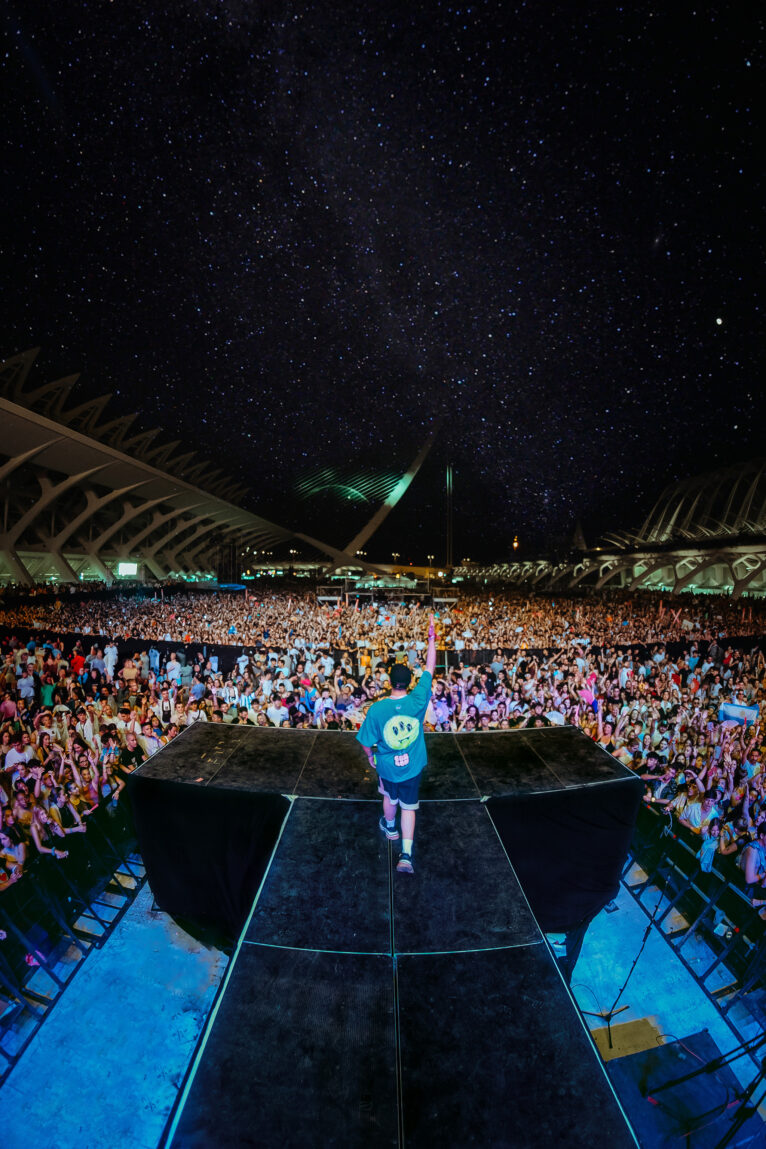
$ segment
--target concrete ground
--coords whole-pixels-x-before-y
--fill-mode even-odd
[[[155,1149],[227,962],[226,954],[195,941],[162,912],[152,912],[152,893],[146,884],[103,948],[91,952],[0,1089],[0,1140],[4,1149]]]
[[[647,1018],[666,1040],[681,1039],[706,1028],[722,1053],[732,1050],[744,1039],[759,1035],[760,1027],[741,1005],[734,1006],[730,1014],[736,1027],[734,1031],[653,925],[646,945],[619,1004],[630,1008],[615,1018],[614,1025]],[[572,992],[582,1010],[597,1011],[611,1008],[642,942],[648,919],[644,911],[625,888],[621,887],[615,912],[598,914],[589,928],[572,979]],[[684,949],[686,959],[704,969],[712,959],[705,943],[691,939]],[[731,1069],[744,1085],[752,1079],[756,1068],[750,1058],[744,1057],[732,1065]],[[650,914],[657,903],[658,891],[648,890],[644,897]],[[589,1027],[594,1030],[606,1025],[600,1018],[586,1017]]]

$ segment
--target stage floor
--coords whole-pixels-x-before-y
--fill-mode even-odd
[[[377,809],[367,801],[294,797],[273,856],[182,1091],[164,1143],[175,1146],[460,1146],[636,1146],[635,1140],[549,948],[536,923],[484,802],[432,801],[420,815],[413,877],[395,872],[397,849],[376,829]]]
[[[308,797],[377,800],[377,777],[355,737],[347,732],[275,729],[196,722],[139,768],[136,777],[257,793],[277,793]],[[634,775],[574,727],[551,727],[543,729],[456,735],[446,733],[426,734],[428,765],[422,777],[420,800],[475,800],[490,797],[535,795],[622,781],[635,782]]]

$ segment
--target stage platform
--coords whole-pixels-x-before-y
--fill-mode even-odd
[[[248,828],[260,818],[267,836],[279,825],[235,952],[162,1143],[176,1147],[239,1146],[592,1146],[629,1147],[637,1144],[511,862],[491,811],[517,808],[524,823],[540,814],[539,801],[569,796],[574,807],[614,810],[627,846],[636,801],[636,779],[574,729],[428,738],[429,759],[417,829],[414,876],[396,873],[397,846],[377,831],[377,781],[355,739],[344,734],[195,726],[143,766],[130,785],[151,882],[163,890],[162,866],[179,866],[171,888],[178,894],[185,879],[193,886],[199,852],[221,888],[232,879],[228,836],[244,849]],[[170,800],[179,817],[165,818],[170,840],[145,842],[163,822],[156,810]],[[558,853],[547,848],[544,831],[537,852],[539,866]],[[258,869],[248,858],[242,864],[250,882]],[[183,823],[194,844],[186,851]]]
[[[377,778],[353,735],[345,732],[276,729],[197,722],[151,758],[139,770],[138,777],[259,793],[279,793],[305,797],[377,800]],[[636,778],[619,763],[574,727],[551,727],[543,729],[454,735],[443,733],[426,735],[429,762],[421,787],[421,800],[462,800],[547,793]]]

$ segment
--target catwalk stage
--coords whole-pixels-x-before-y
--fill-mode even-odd
[[[641,782],[574,728],[428,737],[429,765],[423,779],[412,875],[396,873],[397,846],[378,832],[377,778],[351,734],[197,724],[149,760],[132,778],[130,789],[144,861],[157,902],[166,911],[238,937],[237,945],[165,1134],[165,1146],[336,1146],[633,1146],[637,1144],[541,930],[578,929],[615,894],[642,790]]]

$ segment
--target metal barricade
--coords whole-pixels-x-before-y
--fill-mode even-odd
[[[697,855],[702,839],[658,809],[644,805],[640,811],[629,860],[623,873],[623,884],[650,917],[659,894],[664,900],[654,924],[712,1002],[725,1017],[736,1002],[742,1002],[750,1014],[759,1017],[763,1007],[759,999],[766,988],[766,925],[744,890],[744,876],[732,856],[716,855],[711,871],[703,871]],[[693,963],[687,956],[687,946],[692,939],[700,943]],[[637,879],[634,868],[637,864],[644,876]]]
[[[144,882],[144,871],[136,852],[136,840],[128,806],[103,804],[85,819],[87,832],[68,835],[64,844],[69,856],[60,860],[48,855],[31,856],[19,881],[6,887],[0,895],[0,930],[5,936],[0,942],[0,1083],[20,1057],[90,951],[103,946]]]

